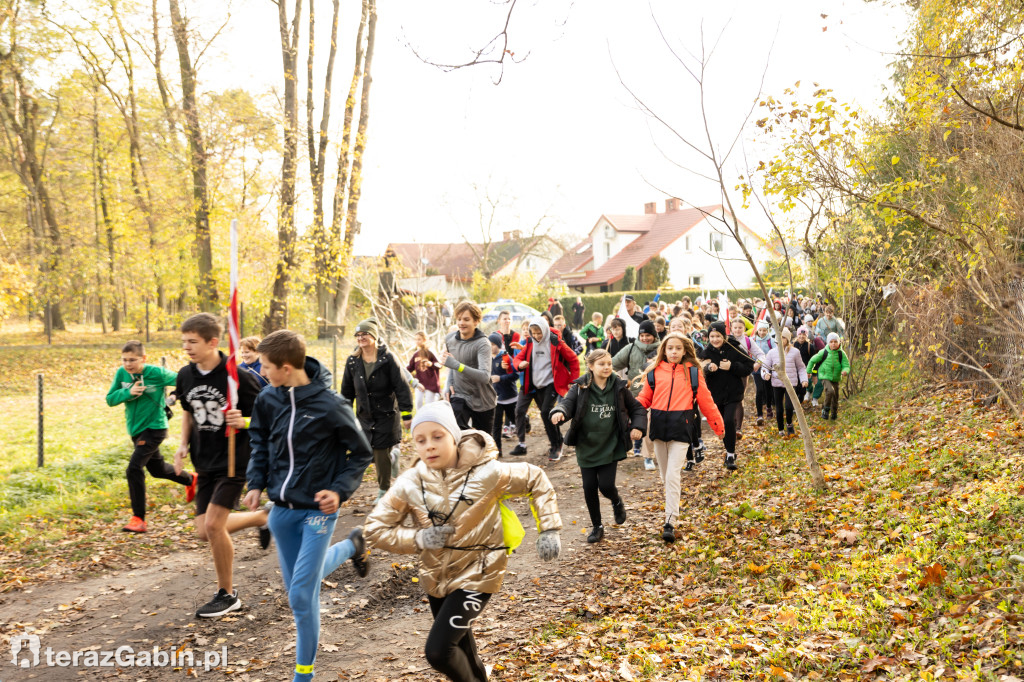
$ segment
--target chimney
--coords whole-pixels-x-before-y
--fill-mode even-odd
[[[680,210],[680,200],[674,197],[665,200],[665,207],[666,213]]]
[[[644,211],[645,215],[650,214],[657,214],[656,207],[656,202],[649,202],[644,204]]]
[[[509,241],[512,237],[512,233],[509,231],[503,231],[503,241]]]

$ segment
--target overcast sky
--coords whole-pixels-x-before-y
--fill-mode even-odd
[[[667,162],[658,147],[668,150],[674,161],[708,172],[695,158],[682,156],[637,108],[616,74],[685,136],[703,136],[696,89],[661,40],[652,13],[677,53],[698,53],[718,40],[705,94],[713,135],[725,146],[741,124],[768,64],[764,93],[777,94],[798,80],[807,94],[815,81],[872,112],[883,97],[891,61],[908,22],[904,12],[879,2],[803,0],[684,2],[677,0],[520,0],[509,32],[511,49],[523,62],[506,66],[499,86],[497,68],[482,66],[445,73],[416,59],[408,45],[440,61],[465,59],[468,49],[487,41],[503,23],[503,8],[481,0],[383,0],[380,4],[371,103],[357,254],[379,254],[389,241],[456,241],[479,234],[473,183],[502,193],[513,205],[506,213],[505,229],[529,225],[547,211],[561,232],[585,234],[602,213],[642,213],[644,202],[656,200],[663,211],[664,190],[698,204],[718,204],[716,188]],[[236,0],[228,31],[216,46],[229,57],[207,61],[199,75],[207,88],[243,85],[257,92],[279,86],[281,67],[276,6],[268,0]],[[340,124],[342,102],[350,75],[357,1],[343,0],[342,39],[336,68],[334,120]],[[322,29],[327,31],[331,2],[315,0]],[[318,49],[325,58],[326,34]],[[322,60],[314,79],[322,80]],[[756,215],[747,218],[757,229]]]

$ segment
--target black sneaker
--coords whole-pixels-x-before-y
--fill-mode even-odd
[[[791,424],[787,425],[786,429],[787,435],[791,435],[795,436],[795,427]]]
[[[829,419],[829,412],[828,408],[823,408],[822,411],[821,416],[823,420],[825,420]]]
[[[831,412],[830,420],[837,420],[838,410],[837,412],[837,409]]]
[[[560,448],[555,448],[557,449],[552,449],[549,453],[549,462],[555,462],[559,461],[562,457],[562,453]]]
[[[527,449],[525,445],[521,444],[517,444],[510,453],[510,455],[517,456],[522,456],[527,454]]]
[[[623,501],[620,500],[617,504],[613,504],[614,521],[616,525],[622,525],[627,519],[627,512]]]
[[[759,426],[763,426],[765,422],[764,417],[760,416],[758,416],[756,421],[756,425]]]
[[[672,524],[666,523],[663,528],[662,539],[667,543],[674,543],[675,539],[675,530]]]
[[[205,618],[214,618],[223,616],[229,613],[240,609],[242,605],[240,600],[237,596],[237,589],[229,594],[225,589],[221,588],[212,600],[197,610],[196,617]]]
[[[735,454],[727,453],[725,457],[725,461],[724,465],[727,470],[733,471],[738,469],[738,468],[735,462],[736,458]]]
[[[348,537],[355,547],[355,552],[350,559],[357,574],[361,577],[367,577],[369,569],[369,562],[368,555],[366,551],[362,528],[355,528],[350,533]]]
[[[693,460],[692,459],[688,459],[685,465],[684,470],[688,472],[692,472],[694,469],[695,464]]]
[[[694,460],[696,464],[702,463],[705,459],[705,455],[706,447],[702,439],[698,439],[697,445],[693,448]]]
[[[266,550],[270,544],[272,535],[268,525],[258,527],[259,543],[261,549]],[[262,508],[268,512],[268,517],[274,503],[272,501],[268,501]]]
[[[587,543],[595,543],[600,541],[604,536],[604,530],[603,525],[599,525],[594,527],[592,531],[587,538]]]

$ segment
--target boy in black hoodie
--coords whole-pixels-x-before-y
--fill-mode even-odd
[[[359,576],[367,575],[368,566],[361,528],[354,529],[344,541],[330,545],[339,507],[358,489],[364,472],[373,459],[373,452],[353,414],[350,403],[329,389],[331,376],[316,360],[306,357],[304,338],[293,331],[282,330],[269,334],[258,346],[264,373],[272,387],[262,392],[254,407],[251,425],[252,452],[247,471],[249,491],[244,499],[248,509],[257,509],[264,488],[273,504],[268,522],[276,540],[280,568],[297,628],[295,682],[311,681],[319,636],[319,594],[321,579],[350,558]]]
[[[183,410],[181,441],[174,457],[174,473],[181,474],[186,453],[190,455],[198,476],[195,500],[195,527],[199,538],[210,543],[219,590],[212,600],[197,610],[196,617],[219,617],[242,607],[233,584],[233,561],[234,549],[230,534],[245,528],[260,527],[260,544],[264,549],[269,545],[270,535],[266,529],[267,511],[231,513],[237,503],[245,483],[244,475],[228,476],[228,426],[237,430],[235,455],[236,471],[245,471],[249,455],[248,418],[260,389],[252,372],[238,372],[238,406],[226,411],[228,390],[227,357],[217,348],[223,330],[217,318],[209,313],[200,313],[187,318],[181,328],[183,348],[192,362],[179,370],[175,390]]]

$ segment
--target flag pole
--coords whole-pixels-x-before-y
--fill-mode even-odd
[[[227,409],[237,409],[238,403],[238,385],[237,362],[236,358],[239,345],[238,308],[238,250],[237,219],[232,219],[230,227],[230,297],[228,319],[229,343],[229,355],[227,363],[228,377],[228,402]],[[236,443],[236,430],[229,425],[226,430],[228,439],[228,477],[235,477]]]

